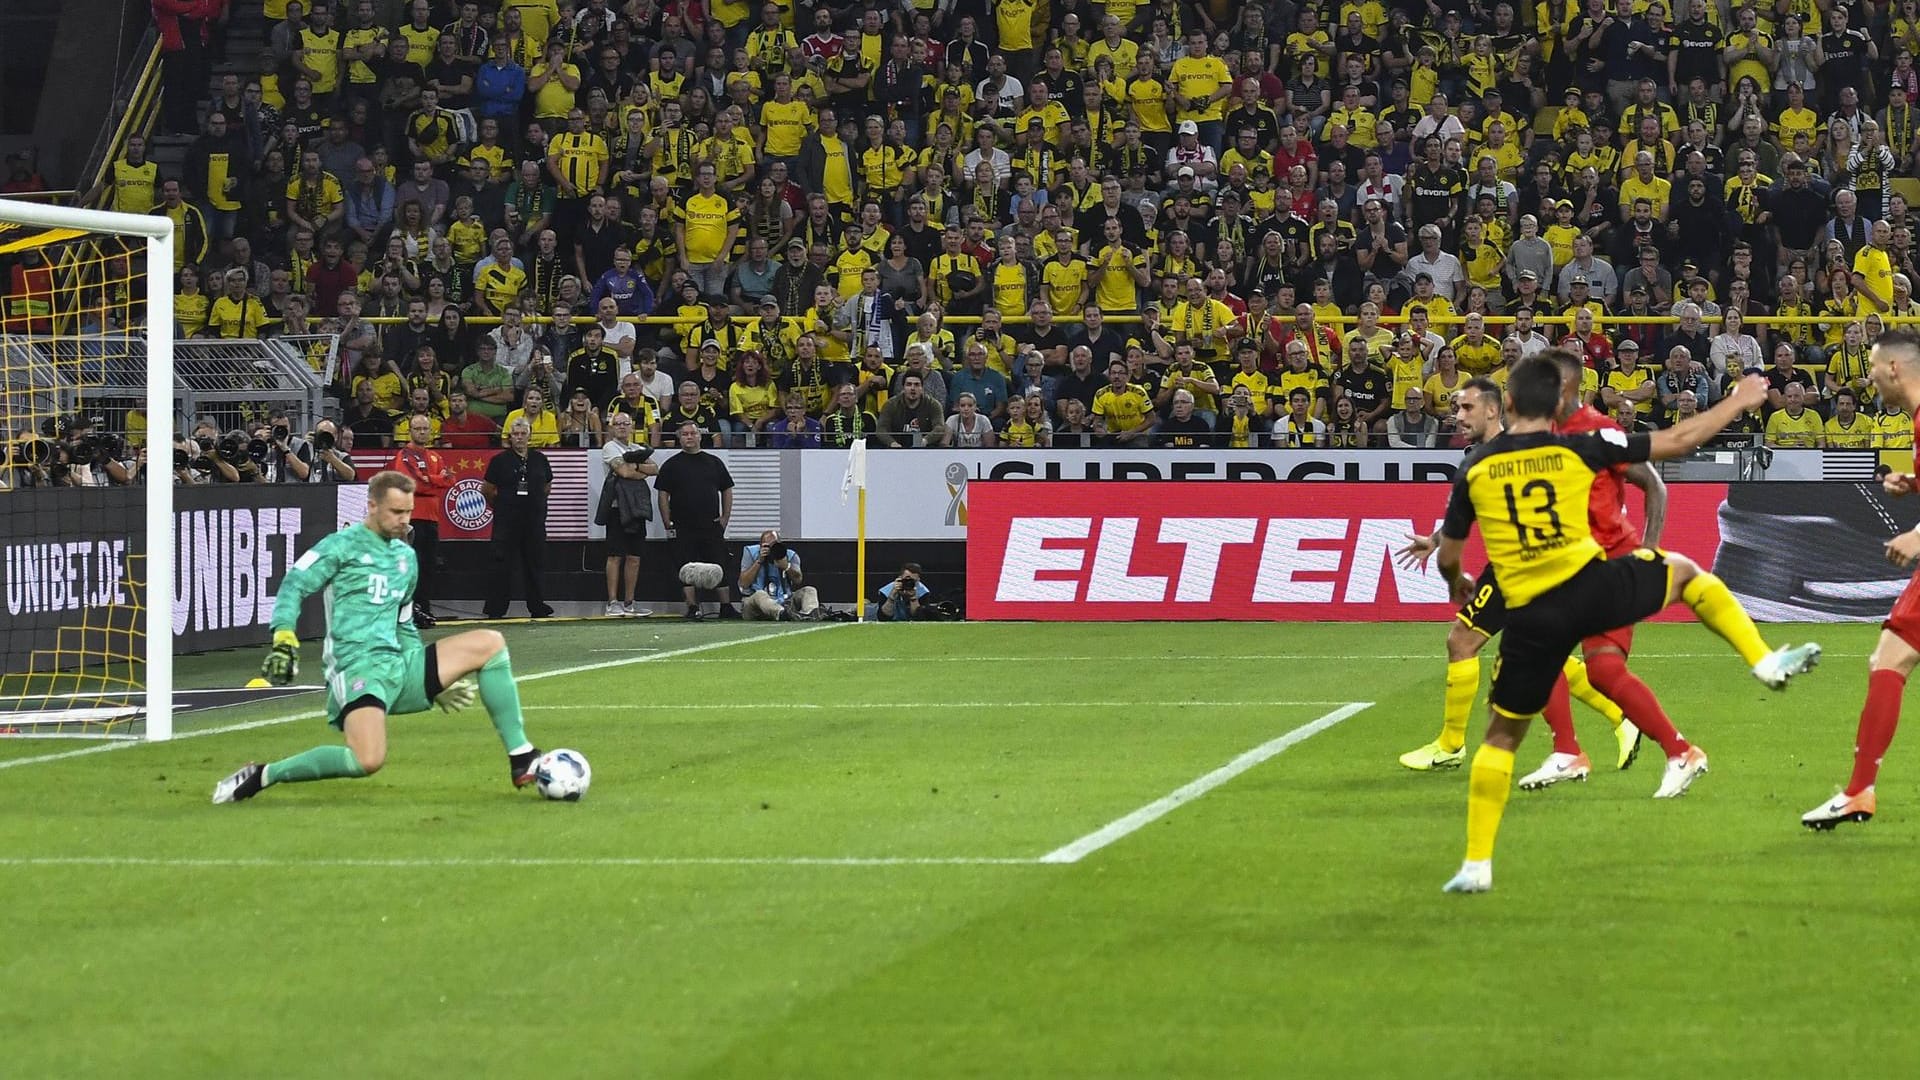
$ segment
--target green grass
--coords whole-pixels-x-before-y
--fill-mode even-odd
[[[516,669],[524,675],[595,662],[628,664],[524,683],[533,737],[589,754],[596,784],[580,805],[547,804],[508,788],[498,744],[480,711],[394,720],[388,769],[370,780],[281,787],[242,807],[208,806],[211,784],[241,761],[286,755],[332,736],[317,718],[211,735],[208,729],[311,711],[312,696],[183,717],[194,738],[11,768],[5,762],[76,748],[71,743],[0,743],[0,994],[9,1076],[187,1077],[260,1072],[279,1076],[1118,1077],[1764,1076],[1903,1073],[1920,1055],[1908,945],[1920,882],[1911,743],[1895,743],[1881,818],[1835,835],[1804,835],[1795,819],[1845,778],[1873,627],[1821,628],[1829,663],[1782,696],[1766,695],[1720,644],[1695,626],[1643,628],[1635,663],[1715,767],[1683,801],[1652,802],[1659,755],[1581,786],[1513,798],[1492,895],[1441,896],[1462,848],[1464,774],[1406,774],[1393,760],[1437,729],[1443,626],[993,625],[834,628],[804,634],[664,622],[510,627]],[[1033,861],[1347,701],[1374,705],[1074,864]],[[258,656],[231,654],[183,663],[188,685],[243,682]],[[1580,714],[1595,759],[1612,746],[1602,722]],[[1010,862],[794,863],[804,857]],[[1519,753],[1523,771],[1548,751],[1543,731]]]

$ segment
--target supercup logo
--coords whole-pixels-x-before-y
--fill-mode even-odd
[[[463,531],[478,531],[487,527],[493,519],[493,511],[486,501],[482,492],[482,480],[473,476],[457,481],[448,491],[444,498],[444,506],[448,522]]]

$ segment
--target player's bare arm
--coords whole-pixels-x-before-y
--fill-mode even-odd
[[[1636,463],[1628,468],[1623,476],[1626,482],[1642,490],[1644,498],[1644,512],[1643,545],[1650,548],[1657,548],[1663,532],[1668,502],[1667,487],[1659,474],[1646,463]]]
[[[1710,409],[1671,427],[1653,432],[1650,441],[1650,460],[1667,460],[1683,456],[1697,449],[1718,434],[1741,414],[1766,402],[1767,388],[1766,378],[1758,374],[1751,374],[1742,378],[1724,398]]]

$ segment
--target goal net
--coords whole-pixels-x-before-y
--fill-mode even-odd
[[[171,650],[174,403],[173,224],[165,215],[140,216],[58,207],[0,198],[0,437],[6,440],[0,474],[0,687],[0,736],[166,739],[172,735]]]

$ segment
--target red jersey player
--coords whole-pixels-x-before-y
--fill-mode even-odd
[[[1680,796],[1707,767],[1706,754],[1679,735],[1649,687],[1625,667],[1634,629],[1630,625],[1584,640],[1583,651],[1587,674],[1594,688],[1621,708],[1639,732],[1657,741],[1668,759],[1656,799]],[[1648,464],[1612,467],[1596,475],[1588,497],[1589,529],[1610,560],[1624,557],[1644,546],[1657,546],[1664,523],[1666,496],[1665,484]],[[1554,738],[1553,751],[1540,768],[1518,781],[1522,789],[1539,789],[1567,780],[1585,779],[1592,769],[1572,730],[1570,710],[1555,709],[1544,713]],[[1554,429],[1562,435],[1621,429],[1612,419],[1580,400],[1582,364],[1572,352],[1555,350],[1563,374],[1562,417]],[[1645,535],[1632,523],[1626,511],[1625,490],[1627,483],[1643,489],[1647,523]],[[1620,768],[1625,768],[1637,751],[1637,744],[1622,747]]]
[[[437,623],[432,610],[433,567],[437,556],[439,525],[443,517],[442,500],[455,481],[454,474],[439,452],[431,448],[431,427],[428,417],[414,416],[410,422],[410,442],[398,451],[387,467],[414,479],[415,499],[412,517],[411,542],[417,556],[418,578],[414,595],[414,623],[418,628],[431,628]]]
[[[1920,660],[1920,575],[1915,575],[1895,602],[1869,661],[1868,692],[1858,725],[1851,778],[1842,792],[1802,816],[1804,826],[1825,831],[1843,822],[1866,822],[1876,811],[1875,785],[1878,769],[1897,727],[1901,698],[1909,675]],[[1911,409],[1920,399],[1920,337],[1905,331],[1889,331],[1881,336],[1872,349],[1869,376],[1885,405],[1895,409]],[[1885,557],[1896,566],[1911,567],[1920,559],[1920,530],[1909,530],[1884,544]],[[1915,473],[1892,473],[1883,479],[1883,488],[1889,496],[1906,496],[1920,489],[1920,451],[1916,451]]]

